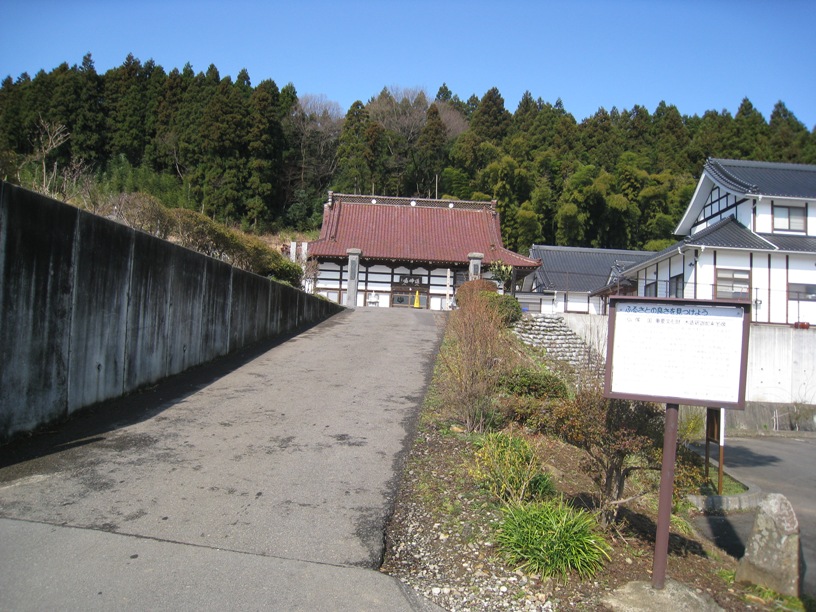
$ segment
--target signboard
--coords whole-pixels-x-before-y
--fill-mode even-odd
[[[712,408],[708,407],[706,411],[706,441],[717,443],[720,447],[725,445],[725,410],[718,408]]]
[[[738,408],[744,408],[748,339],[750,320],[749,302],[683,300],[620,296],[610,298],[610,310],[605,383],[605,395],[612,398],[637,399],[658,402]]]

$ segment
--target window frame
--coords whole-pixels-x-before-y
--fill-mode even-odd
[[[788,301],[816,302],[816,285],[804,283],[796,283],[788,282]]]
[[[668,289],[668,297],[683,298],[685,290],[685,278],[683,273],[679,273],[669,278]]]
[[[807,207],[779,205],[774,204],[772,209],[773,221],[773,231],[803,233],[807,233]],[[798,222],[801,214],[801,229],[797,228],[792,228],[791,217],[791,211],[795,211],[798,213],[796,217]]]
[[[749,300],[751,293],[751,269],[727,268],[721,268],[717,267],[715,275],[715,280],[714,293],[715,299],[740,300]],[[736,291],[736,287],[741,287],[744,285],[745,291]]]

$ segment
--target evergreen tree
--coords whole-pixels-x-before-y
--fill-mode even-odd
[[[690,138],[682,117],[676,107],[661,101],[653,116],[653,160],[652,167],[658,172],[670,171],[682,174],[689,165],[687,153],[690,142]]]
[[[765,160],[770,156],[769,146],[770,135],[768,126],[763,116],[752,105],[748,98],[744,98],[734,118],[733,129],[734,156],[736,159]]]
[[[335,187],[337,191],[353,193],[362,193],[370,187],[370,171],[366,160],[367,148],[367,140],[366,131],[370,122],[368,113],[362,102],[358,100],[352,104],[346,115],[342,130],[339,139],[337,175],[335,181]]]
[[[445,126],[442,121],[436,104],[432,104],[427,111],[425,124],[419,137],[413,160],[413,172],[415,187],[415,193],[420,194],[435,195],[438,180],[446,164],[447,158],[446,152],[448,139]]]
[[[794,162],[801,159],[806,148],[809,135],[807,129],[785,105],[781,100],[775,106],[770,118],[769,126],[770,136],[769,144],[772,151],[773,161],[788,162]]]
[[[278,119],[279,98],[280,93],[274,81],[264,80],[251,93],[248,103],[249,111],[247,149],[249,168],[247,215],[252,226],[257,227],[258,222],[270,221],[282,214],[283,203],[282,199],[283,163],[285,144],[282,125]]]
[[[505,108],[503,99],[497,88],[491,88],[481,99],[471,118],[471,130],[480,138],[497,145],[502,141],[507,134],[511,121],[511,115]]]

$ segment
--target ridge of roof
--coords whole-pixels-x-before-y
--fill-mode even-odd
[[[644,251],[621,249],[607,249],[588,247],[574,247],[555,245],[545,245],[533,244],[530,248],[531,251],[535,249],[540,249],[548,251],[559,251],[575,253],[608,254],[625,254],[652,253],[649,251]]]
[[[718,179],[723,184],[735,190],[747,193],[759,193],[759,186],[740,179],[725,168],[726,162],[735,160],[726,160],[710,158],[705,162],[705,170]]]
[[[337,193],[329,191],[328,203],[330,207],[337,203],[347,202],[346,203],[389,206],[399,206],[445,208],[454,208],[476,210],[488,209],[495,210],[497,205],[497,200],[486,201],[441,199],[437,199],[413,197],[403,197]]]

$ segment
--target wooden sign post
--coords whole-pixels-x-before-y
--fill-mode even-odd
[[[750,302],[734,301],[708,301],[620,296],[610,298],[610,309],[604,393],[605,397],[666,403],[666,411],[656,539],[651,587],[658,590],[664,587],[668,556],[669,530],[676,452],[679,405],[716,405],[736,409],[744,408],[750,314]]]
[[[723,487],[724,466],[725,426],[725,410],[721,408],[713,408],[709,407],[706,411],[706,431],[705,454],[705,477],[709,478],[710,448],[710,443],[713,442],[717,444],[719,449],[718,460],[718,495],[722,495]]]

